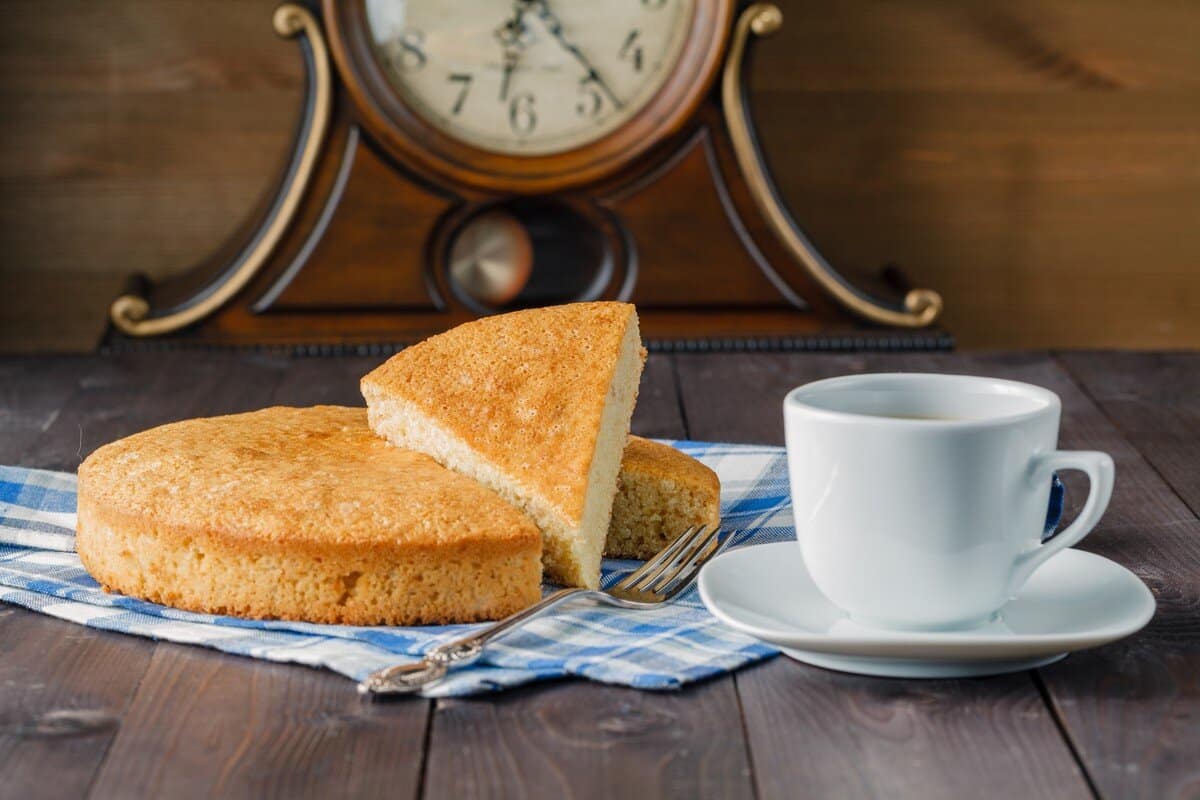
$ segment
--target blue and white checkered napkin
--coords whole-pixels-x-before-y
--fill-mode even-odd
[[[396,627],[361,627],[253,620],[188,612],[102,591],[74,553],[76,480],[73,474],[0,466],[0,600],[91,627],[183,643],[202,645],[241,655],[328,668],[356,680],[375,670],[416,656],[477,626]],[[630,611],[582,603],[571,604],[488,645],[480,662],[453,671],[450,677],[426,692],[429,697],[465,695],[570,675],[646,689],[673,689],[689,682],[720,674],[777,653],[776,649],[724,627],[705,610],[694,587],[674,602],[652,610]],[[734,544],[757,544],[794,538],[784,449],[760,446],[675,442],[670,443],[712,467],[721,478],[723,527],[739,531]],[[607,587],[639,564],[635,561],[605,560],[602,581]]]

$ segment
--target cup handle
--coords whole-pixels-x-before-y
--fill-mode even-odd
[[[1114,481],[1114,462],[1107,453],[1095,451],[1057,451],[1034,456],[1030,465],[1030,479],[1035,487],[1042,488],[1054,472],[1066,469],[1075,469],[1087,473],[1090,483],[1088,497],[1075,522],[1045,542],[1038,544],[1018,556],[1014,566],[1011,593],[1015,593],[1041,564],[1058,552],[1077,543],[1090,533],[1107,509],[1111,497]]]

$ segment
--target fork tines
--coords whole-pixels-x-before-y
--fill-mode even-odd
[[[685,531],[662,551],[613,587],[618,590],[644,592],[662,596],[666,599],[672,597],[690,585],[703,565],[725,547],[732,538],[731,534],[720,540],[720,527],[695,526]]]

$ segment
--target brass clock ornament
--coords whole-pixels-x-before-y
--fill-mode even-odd
[[[297,40],[306,66],[306,95],[291,154],[271,194],[236,239],[187,274],[157,284],[139,278],[112,306],[113,339],[161,337],[217,343],[406,342],[484,314],[525,306],[603,298],[635,301],[649,339],[811,340],[893,342],[897,330],[926,328],[938,318],[942,303],[935,291],[902,289],[891,299],[867,293],[825,261],[782,205],[756,140],[743,85],[748,44],[783,23],[778,7],[760,2],[736,12],[734,0],[515,0],[325,0],[320,4],[284,3],[274,13],[275,32]],[[924,333],[901,346],[940,345],[945,338]]]

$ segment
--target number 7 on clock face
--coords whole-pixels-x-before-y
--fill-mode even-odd
[[[484,0],[366,0],[367,22],[375,53],[389,81],[409,107],[424,120],[447,135],[484,150],[511,155],[550,155],[585,145],[619,128],[650,100],[671,73],[686,40],[695,0],[540,0],[514,3]]]

